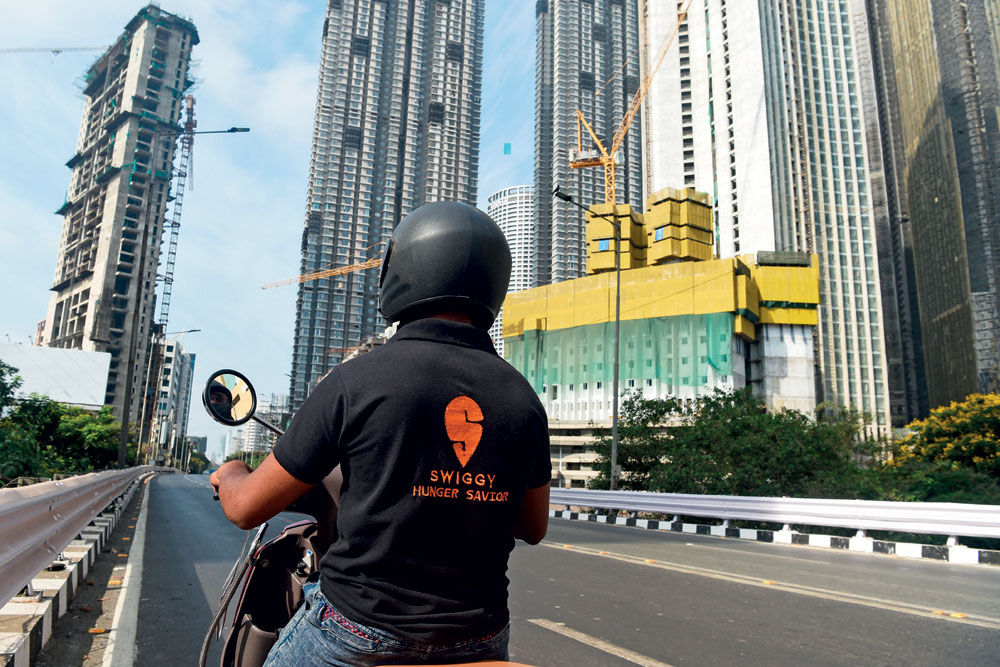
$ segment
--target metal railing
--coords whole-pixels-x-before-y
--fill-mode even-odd
[[[154,471],[154,467],[146,466],[128,469],[88,474],[61,480],[40,483],[28,486],[0,490],[0,603],[4,603],[19,592],[36,574],[44,569],[104,510],[142,476]]]
[[[953,503],[911,502],[726,496],[570,489],[553,489],[549,492],[551,503],[575,507],[656,513],[671,516],[690,516],[730,520],[734,519],[778,523],[787,527],[794,524],[847,528],[862,531],[872,530],[971,537],[1000,538],[1000,506]]]

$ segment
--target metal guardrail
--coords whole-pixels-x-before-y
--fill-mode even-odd
[[[605,491],[553,488],[550,492],[550,501],[555,504],[586,508],[609,509],[714,518],[746,520],[779,523],[784,525],[797,524],[840,527],[863,531],[872,530],[955,536],[1000,538],[1000,506],[953,503],[937,503],[728,496],[684,494],[666,494],[626,491]]]
[[[19,592],[36,574],[48,566],[69,543],[134,482],[144,475],[154,471],[153,466],[87,474],[62,480],[45,482],[27,486],[0,490],[0,605]]]

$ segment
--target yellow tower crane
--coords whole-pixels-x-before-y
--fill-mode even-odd
[[[332,268],[301,275],[294,278],[268,283],[261,286],[261,289],[267,289],[292,284],[309,282],[315,280],[354,272],[380,266],[382,261],[382,258],[373,258],[364,262]]]
[[[577,151],[570,151],[570,168],[603,167],[605,180],[605,203],[616,205],[616,156],[636,114],[649,89],[653,77],[661,64],[670,45],[687,15],[691,0],[688,0],[678,14],[678,19],[673,31],[666,36],[658,51],[653,65],[646,73],[612,139],[610,150],[608,150],[579,110],[576,111],[578,136]],[[583,127],[587,130],[598,150],[583,151]]]

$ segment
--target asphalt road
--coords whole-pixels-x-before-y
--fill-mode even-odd
[[[547,667],[698,665],[904,664],[913,665],[994,665],[1000,652],[1000,569],[900,559],[553,520],[546,541],[538,546],[519,545],[511,557],[511,660]],[[244,533],[227,522],[209,490],[206,476],[158,476],[151,484],[137,644],[137,665],[193,665],[225,579],[242,545]],[[277,517],[270,534],[297,516]],[[967,618],[953,618],[940,612],[962,614]],[[218,664],[217,650],[208,664]]]
[[[1000,570],[979,566],[964,566],[723,539],[553,520],[542,547],[518,546],[511,560],[511,610],[515,618],[511,659],[549,667],[602,665],[657,664],[623,661],[581,643],[591,637],[666,664],[729,665],[845,665],[868,664],[947,665],[994,665],[1000,652]],[[584,636],[570,640],[549,630],[553,622]],[[963,620],[939,612],[966,614]],[[545,619],[546,628],[529,619]]]

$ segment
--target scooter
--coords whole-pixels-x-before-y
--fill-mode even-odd
[[[266,521],[254,531],[248,532],[239,556],[224,584],[219,605],[202,645],[199,666],[204,667],[213,638],[222,639],[229,607],[238,589],[240,591],[231,626],[223,647],[221,667],[261,667],[277,639],[279,630],[285,626],[303,602],[303,586],[319,577],[319,560],[332,542],[342,477],[338,467],[320,484],[290,505],[286,511],[305,514],[313,518],[289,524],[275,537],[265,542],[264,537],[268,528]],[[213,374],[206,384],[202,397],[205,408],[214,420],[228,426],[239,426],[251,420],[280,436],[281,429],[256,415],[257,395],[250,381],[238,371],[224,369]]]
[[[231,626],[223,646],[221,667],[259,667],[263,665],[282,628],[287,624],[303,602],[303,586],[319,578],[319,560],[333,541],[342,477],[339,465],[318,485],[290,505],[285,511],[306,514],[313,518],[289,524],[275,537],[265,542],[266,522],[253,531],[248,532],[239,556],[224,584],[219,605],[202,645],[199,667],[205,667],[213,637],[220,640],[224,631],[229,607],[238,590],[240,591]],[[284,433],[281,429],[256,415],[257,396],[251,382],[242,374],[230,368],[214,372],[207,382],[202,397],[204,406],[213,420],[228,426],[239,426],[251,420],[280,436]],[[476,662],[477,667],[503,666],[510,667],[531,667],[520,663]]]

